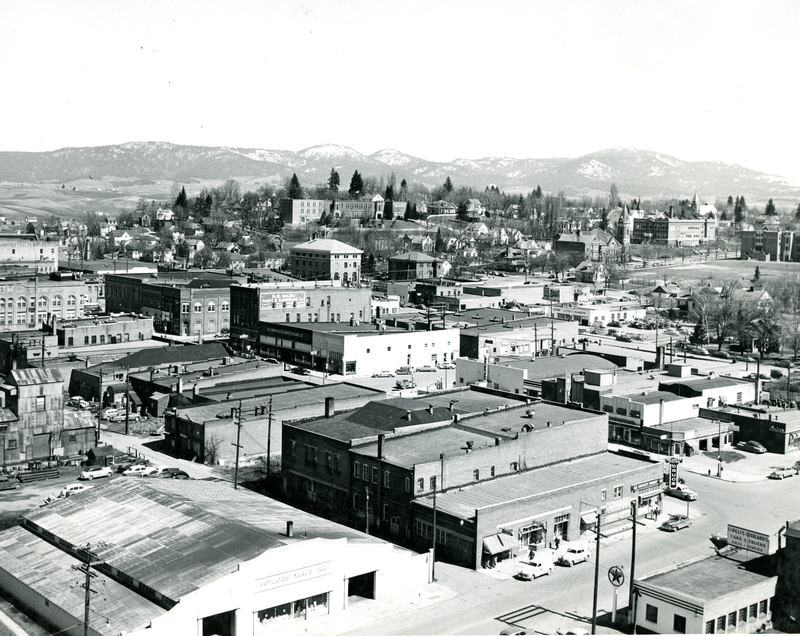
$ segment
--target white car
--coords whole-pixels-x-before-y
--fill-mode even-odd
[[[143,464],[137,464],[132,466],[126,470],[122,474],[125,476],[136,476],[140,477],[142,476],[149,475],[156,472],[157,468],[153,466],[147,466]]]
[[[440,369],[455,369],[456,367],[455,363],[449,362],[442,362],[436,366]]]
[[[93,487],[87,484],[76,483],[66,485],[61,491],[60,496],[67,497],[77,493],[82,492]]]
[[[76,408],[83,410],[89,408],[90,403],[80,397],[71,397],[68,402],[68,406]]]
[[[126,415],[125,410],[109,417],[106,419],[110,422],[126,422]],[[127,418],[129,422],[134,422],[141,418],[140,414],[136,413],[129,413]]]
[[[545,558],[541,556],[534,556],[530,561],[521,561],[521,567],[516,576],[521,580],[533,580],[537,578],[551,573],[554,569],[554,565],[551,558]]]
[[[588,549],[577,547],[571,547],[558,559],[558,563],[562,565],[566,565],[570,567],[576,564],[589,560],[592,556]]]
[[[100,466],[91,466],[82,471],[79,476],[79,479],[84,480],[92,480],[96,478],[109,477],[114,473],[110,467]]]

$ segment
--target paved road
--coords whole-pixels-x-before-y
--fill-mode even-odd
[[[341,632],[354,635],[383,634],[496,634],[512,623],[533,632],[552,633],[559,627],[580,626],[590,630],[594,571],[593,564],[585,563],[572,568],[557,568],[551,575],[532,582],[523,582],[508,578],[498,578],[495,572],[475,572],[444,564],[436,564],[437,582],[457,592],[458,597],[355,630]],[[783,481],[768,481],[733,483],[685,472],[686,483],[699,494],[699,500],[688,505],[692,526],[675,534],[657,531],[655,522],[649,521],[637,531],[636,575],[640,576],[681,562],[715,553],[708,537],[713,533],[726,531],[728,522],[752,529],[775,531],[788,520],[800,519],[800,477]],[[608,567],[620,565],[628,578],[632,542],[630,532],[602,540],[598,607],[600,612],[611,612],[613,604],[613,589],[607,578]],[[668,497],[664,505],[664,513],[686,513],[687,503]],[[619,607],[627,606],[628,580],[619,590]],[[601,625],[597,633],[615,633],[613,628]]]

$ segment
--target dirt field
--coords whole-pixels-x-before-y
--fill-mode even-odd
[[[710,280],[721,282],[732,279],[752,279],[756,268],[759,268],[761,280],[765,282],[787,276],[794,277],[800,277],[800,263],[744,261],[731,259],[723,260],[714,260],[712,255],[712,259],[705,262],[687,264],[644,270],[636,270],[632,271],[632,277],[663,281],[665,276],[668,281],[686,281],[700,283]]]

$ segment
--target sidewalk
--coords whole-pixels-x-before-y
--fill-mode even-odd
[[[731,482],[756,482],[768,479],[768,475],[777,468],[792,467],[798,459],[797,454],[783,455],[771,453],[766,453],[758,455],[732,449],[722,451],[722,473],[720,479]],[[717,480],[718,463],[716,457],[699,454],[691,457],[684,457],[680,469]],[[743,457],[735,461],[730,461],[733,452]]]

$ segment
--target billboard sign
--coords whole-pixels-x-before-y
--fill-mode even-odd
[[[306,307],[305,292],[277,292],[275,293],[264,293],[261,297],[261,310],[276,308]]]
[[[729,545],[753,552],[765,555],[770,555],[770,535],[753,531],[735,526],[729,524],[727,536]]]

